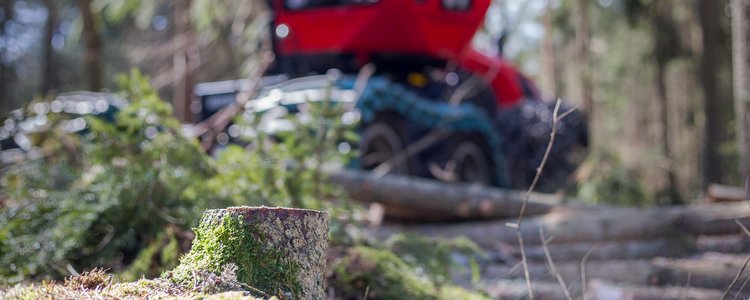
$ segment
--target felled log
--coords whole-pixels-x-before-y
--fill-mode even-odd
[[[750,252],[750,240],[744,233],[737,234],[720,235],[708,236],[700,236],[695,239],[695,247],[697,252],[709,252],[732,253],[746,253]]]
[[[340,185],[345,189],[354,200],[367,203],[381,203],[385,208],[385,213],[388,217],[418,221],[439,222],[443,221],[460,220],[494,219],[515,216],[519,214],[526,192],[461,183],[449,183],[432,180],[399,175],[387,175],[378,177],[369,172],[352,170],[340,170],[330,174],[329,182]],[[557,205],[562,204],[559,196],[533,193],[526,209],[526,214],[531,215],[548,213]]]
[[[735,187],[723,185],[715,184],[710,184],[708,190],[707,197],[709,202],[739,201],[748,200],[746,199],[747,195],[745,189],[740,187]]]
[[[654,284],[663,285],[674,285],[685,284],[689,275],[691,279],[691,286],[715,289],[724,290],[729,286],[737,273],[742,266],[747,255],[727,257],[722,259],[705,255],[699,259],[684,259],[662,258],[654,258],[652,263],[654,267]],[[737,284],[733,290],[738,290],[741,284]],[[742,280],[746,279],[743,275]]]
[[[635,300],[639,299],[660,300],[686,299],[691,300],[710,300],[721,299],[723,292],[719,290],[714,290],[691,287],[687,288],[678,286],[676,287],[660,287],[629,285],[617,284],[594,279],[590,281],[587,286],[587,291],[588,299],[595,300]]]
[[[483,289],[492,299],[528,299],[528,290],[525,280],[520,279],[518,280],[502,280],[488,283]],[[561,287],[558,283],[546,282],[532,282],[532,288],[535,299],[542,300],[564,300],[566,299]],[[575,296],[577,294],[573,293],[571,294]]]
[[[551,256],[555,262],[572,261],[580,262],[585,255],[592,249],[587,261],[602,260],[620,260],[641,259],[657,257],[679,257],[699,253],[711,252],[726,253],[739,253],[750,252],[750,239],[744,234],[687,237],[669,237],[650,240],[610,241],[599,243],[584,242],[557,244],[549,248]],[[531,261],[545,261],[546,257],[542,246],[531,245],[526,248],[526,258]],[[521,257],[519,246],[506,246],[501,250],[519,260]]]
[[[629,209],[623,208],[584,212],[580,211],[555,212],[544,215],[527,217],[522,223],[521,231],[526,245],[540,245],[539,227],[543,226],[548,236],[555,236],[550,244],[583,242],[598,243],[610,241],[645,240],[683,235],[687,236],[712,235],[738,233],[742,231],[732,219],[737,218],[746,226],[750,226],[750,207],[745,203],[719,203],[709,204],[676,206],[645,209]],[[430,224],[414,226],[384,226],[376,233],[376,237],[384,238],[396,232],[408,231],[424,235],[450,237],[465,236],[484,248],[491,249],[496,248],[499,243],[518,245],[517,235],[515,228],[508,227],[507,223],[516,223],[516,218],[507,220],[467,222],[456,224]]]
[[[201,283],[202,278],[213,276],[229,277],[236,276],[237,288],[249,291],[257,296],[277,295],[297,299],[323,299],[324,293],[326,253],[329,245],[328,234],[328,213],[318,211],[284,208],[254,207],[232,207],[225,209],[208,210],[203,215],[199,227],[195,229],[196,237],[190,252],[181,258],[180,265],[167,275],[174,281],[197,289],[207,286]]]
[[[592,250],[587,261],[604,260],[626,260],[650,258],[660,256],[669,257],[682,255],[691,253],[693,249],[684,245],[681,240],[673,239],[661,238],[659,239],[641,241],[643,240],[617,242],[615,241],[603,243],[578,243],[558,244],[548,247],[551,256],[555,262],[560,262],[569,261],[580,262],[587,253]],[[542,246],[531,246],[525,248],[527,259],[531,261],[538,261],[542,262],[546,260],[545,253]],[[521,258],[520,249],[515,246],[510,254],[519,259]]]
[[[624,283],[641,284],[646,283],[649,275],[653,273],[653,267],[651,259],[639,259],[635,260],[587,261],[586,266],[587,279],[599,279],[607,281]],[[512,264],[498,264],[486,265],[482,267],[482,280],[488,282],[492,282],[500,280],[524,280],[525,278],[523,267]],[[529,262],[529,274],[532,282],[546,282],[558,284],[555,277],[551,274],[547,265],[543,262]],[[580,262],[570,262],[555,262],[556,268],[558,272],[567,283],[578,282],[580,292]],[[458,283],[462,284],[470,282],[470,274],[455,274],[453,280]],[[572,288],[570,292],[575,292]]]

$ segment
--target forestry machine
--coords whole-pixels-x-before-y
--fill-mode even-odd
[[[370,170],[390,160],[392,173],[517,188],[528,187],[547,147],[552,124],[552,105],[543,102],[535,85],[501,56],[489,56],[472,47],[472,39],[483,21],[491,0],[268,0],[274,14],[271,30],[276,61],[264,77],[258,98],[247,103],[247,109],[267,113],[268,130],[289,129],[283,115],[304,113],[296,105],[308,101],[320,101],[333,78],[332,100],[350,102],[345,118],[360,120],[360,141],[351,147],[360,151],[356,167]],[[574,113],[558,124],[558,135],[540,183],[540,189],[550,191],[563,185],[577,164],[573,154],[587,146],[587,130],[581,114]],[[204,119],[233,101],[235,93],[245,85],[241,80],[198,84],[195,89],[196,101]],[[414,152],[402,159],[392,159],[410,148]],[[230,130],[230,136],[237,137],[239,132]]]

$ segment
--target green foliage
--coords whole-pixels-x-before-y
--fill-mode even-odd
[[[426,274],[434,284],[441,286],[449,282],[451,277],[450,273],[451,267],[457,267],[452,258],[450,253],[457,252],[469,258],[474,282],[479,280],[479,270],[476,262],[475,255],[485,255],[483,250],[470,240],[464,237],[460,237],[449,239],[434,237],[429,237],[412,234],[401,233],[390,236],[385,242],[387,248],[396,254],[406,263],[411,266],[419,274]]]
[[[44,158],[26,161],[10,168],[0,181],[2,190],[10,199],[0,211],[0,282],[11,283],[34,278],[59,278],[67,275],[66,269],[83,269],[95,266],[112,268],[118,273],[133,263],[123,276],[131,280],[146,275],[151,277],[174,265],[177,256],[186,250],[156,249],[162,246],[177,247],[170,240],[179,227],[186,231],[191,224],[197,224],[204,209],[243,205],[288,206],[326,210],[333,215],[332,227],[342,229],[351,218],[353,205],[348,202],[343,191],[326,184],[321,168],[332,160],[342,164],[345,159],[334,149],[351,128],[340,123],[341,107],[327,102],[308,105],[311,123],[297,122],[298,131],[278,135],[279,142],[261,132],[258,121],[251,124],[259,134],[249,141],[249,152],[238,146],[229,146],[216,160],[205,154],[196,140],[184,137],[170,105],[160,100],[155,91],[148,86],[148,79],[134,71],[129,76],[118,76],[118,81],[130,103],[115,115],[114,123],[92,116],[87,118],[87,133],[72,134],[59,129],[58,124],[73,117],[63,113],[48,113],[49,129],[30,137],[43,150]],[[333,231],[332,241],[345,240],[343,230]],[[160,243],[164,236],[169,237],[167,243]]]
[[[582,164],[578,172],[578,197],[589,202],[596,203],[610,204],[632,206],[642,206],[650,204],[636,174],[624,168],[616,157],[606,152],[601,151],[590,154],[586,161]]]
[[[198,219],[203,207],[223,206],[227,204],[202,194],[187,193],[193,183],[205,181],[216,173],[210,158],[203,154],[197,142],[180,135],[180,123],[173,118],[170,105],[162,102],[147,84],[148,80],[135,71],[130,76],[122,76],[118,79],[131,103],[116,115],[114,124],[94,117],[85,118],[89,126],[88,133],[80,137],[54,129],[34,137],[45,149],[46,158],[24,162],[11,168],[3,180],[11,199],[0,213],[0,240],[0,281],[11,282],[38,276],[59,276],[56,270],[66,269],[67,265],[75,269],[97,266],[119,267],[127,255],[134,255],[169,224],[183,225]],[[68,116],[50,114],[50,120],[64,119]]]
[[[299,268],[295,261],[283,261],[285,250],[276,248],[264,249],[264,242],[267,238],[265,233],[258,232],[256,226],[249,225],[239,217],[234,217],[227,215],[219,222],[201,222],[200,226],[195,229],[196,236],[191,251],[181,258],[179,266],[164,275],[174,282],[192,287],[195,281],[195,271],[207,271],[218,275],[231,264],[235,265],[237,281],[250,285],[262,291],[267,291],[273,293],[277,291],[290,292],[297,296],[301,290],[301,286],[297,279]]]
[[[170,226],[158,234],[155,239],[150,242],[148,246],[140,251],[135,259],[119,276],[123,281],[135,281],[139,279],[143,276],[147,278],[154,278],[159,276],[163,270],[175,268],[179,263],[180,255],[186,251],[180,247],[183,241],[177,231],[180,229],[175,226]]]
[[[330,281],[340,297],[346,299],[362,296],[369,286],[368,299],[463,299],[490,299],[482,295],[452,286],[446,285],[438,289],[430,280],[415,273],[410,265],[403,261],[391,251],[360,246],[348,250],[344,258],[334,267],[334,278]]]

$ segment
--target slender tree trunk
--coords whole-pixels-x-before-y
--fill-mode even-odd
[[[542,17],[542,19],[545,29],[545,36],[541,45],[542,71],[542,81],[541,79],[542,95],[545,96],[553,97],[557,94],[556,85],[554,50],[552,42],[551,5],[551,1],[547,1],[545,13]]]
[[[722,173],[719,154],[717,149],[721,141],[721,135],[719,109],[720,100],[718,95],[716,78],[718,58],[717,57],[717,50],[719,31],[719,2],[715,0],[700,0],[698,7],[698,13],[703,37],[702,42],[703,52],[700,59],[700,77],[703,93],[704,112],[705,120],[703,138],[702,161],[703,181],[704,189],[711,183],[722,183]]]
[[[734,77],[734,96],[737,130],[737,140],[741,162],[740,167],[740,171],[750,198],[750,51],[748,51],[750,47],[750,0],[732,0],[732,28]]]
[[[577,3],[578,18],[576,20],[576,57],[579,77],[582,108],[586,113],[589,124],[593,125],[594,108],[589,57],[589,50],[590,46],[589,37],[589,27],[588,0],[578,0]]]
[[[666,67],[663,63],[657,63],[657,73],[656,77],[658,93],[658,98],[660,109],[659,122],[661,126],[662,152],[662,156],[668,160],[668,164],[666,172],[667,182],[666,192],[663,196],[668,196],[670,204],[681,204],[681,200],[678,189],[676,176],[674,172],[674,163],[672,159],[670,143],[669,118],[669,107],[666,88],[665,77],[664,79]]]
[[[45,41],[45,68],[44,81],[40,91],[44,94],[55,88],[56,84],[56,69],[54,61],[54,49],[52,45],[52,40],[55,26],[57,21],[56,16],[55,2],[52,0],[45,0],[44,4],[47,8],[48,12],[47,29],[47,35]]]
[[[4,54],[4,50],[0,52],[0,113],[9,111],[11,107],[11,102],[9,90],[10,84],[9,68],[5,67],[1,60]],[[5,17],[0,24],[0,33],[5,34],[5,21],[13,18],[13,7],[14,1],[10,0],[0,0],[1,6],[4,12]]]
[[[185,46],[175,52],[173,59],[172,104],[174,108],[174,113],[178,120],[185,122],[192,120],[192,114],[189,109],[190,101],[190,81],[188,68],[189,62],[188,49],[192,43],[190,40]],[[191,40],[189,30],[190,32],[189,20],[190,0],[182,0],[176,2],[176,13],[175,28],[178,34],[184,35]]]
[[[83,24],[83,36],[86,46],[86,55],[85,59],[89,76],[89,88],[94,91],[98,91],[103,88],[102,79],[102,57],[103,53],[102,48],[102,44],[94,26],[93,15],[90,8],[91,0],[77,0],[78,7],[81,13]]]

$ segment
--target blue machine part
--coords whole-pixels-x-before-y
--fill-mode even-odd
[[[462,103],[456,106],[450,104],[445,101],[437,101],[421,97],[414,92],[407,89],[402,85],[392,82],[382,77],[376,76],[370,79],[356,105],[360,112],[364,123],[373,122],[378,112],[392,110],[402,115],[408,119],[428,128],[440,128],[451,132],[466,133],[476,132],[482,135],[490,147],[495,165],[496,184],[500,186],[508,186],[508,177],[505,165],[505,157],[502,137],[495,132],[493,123],[485,111],[470,103]],[[343,78],[337,81],[336,86],[346,90],[354,87],[354,78]]]

